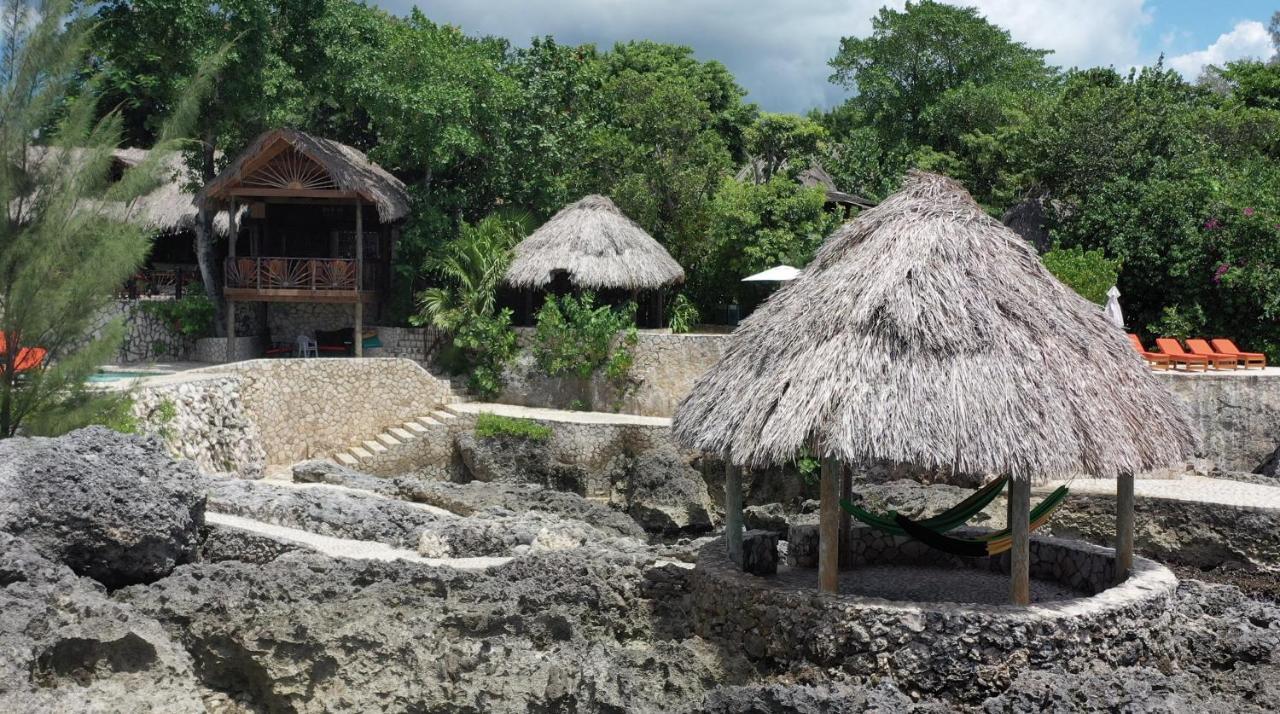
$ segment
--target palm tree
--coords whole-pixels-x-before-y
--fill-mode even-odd
[[[444,280],[444,285],[427,289],[419,294],[419,321],[452,332],[472,317],[493,315],[496,309],[497,291],[511,259],[511,250],[525,236],[524,221],[519,217],[492,215],[475,224],[462,224],[458,239],[446,244],[442,252],[428,261],[426,268]]]

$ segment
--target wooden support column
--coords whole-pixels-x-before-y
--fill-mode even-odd
[[[838,589],[839,565],[839,551],[840,509],[838,503],[840,488],[841,463],[833,457],[823,457],[821,464],[819,542],[819,591],[826,593],[836,593]]]
[[[1010,501],[1009,516],[1011,520],[1012,546],[1010,557],[1011,600],[1014,605],[1030,605],[1030,588],[1029,577],[1030,561],[1029,542],[1030,492],[1031,488],[1029,478],[1011,478],[1007,487]]]
[[[235,301],[228,298],[226,305],[226,315],[227,321],[225,355],[225,362],[234,362],[236,357],[236,335],[235,318],[236,314]],[[228,256],[231,262],[235,262],[239,229],[238,220],[238,207],[237,202],[233,197],[230,202],[228,221]]]
[[[741,477],[741,470],[730,462],[726,461],[725,470],[725,501],[726,523],[725,528],[729,557],[735,563],[741,566],[742,556],[743,530],[743,499]]]
[[[360,294],[363,286],[363,240],[362,205],[361,200],[357,197],[356,202],[356,287],[357,297],[354,308],[355,314],[355,322],[353,338],[354,353],[355,357],[363,357],[363,301]]]
[[[1130,473],[1120,474],[1117,480],[1115,582],[1120,583],[1127,579],[1132,569],[1133,559],[1135,518],[1134,511],[1134,475]]]
[[[839,513],[839,541],[841,548],[839,561],[842,566],[849,566],[848,558],[851,551],[846,545],[850,542],[851,522],[851,515],[841,507]],[[840,473],[841,473],[840,500],[852,500],[852,473],[846,464],[841,464]]]

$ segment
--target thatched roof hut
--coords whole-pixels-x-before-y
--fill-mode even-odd
[[[273,170],[271,178],[281,180],[280,189],[317,189],[349,192],[376,206],[381,222],[388,223],[407,217],[410,209],[410,200],[402,182],[373,162],[361,151],[345,144],[292,129],[276,129],[262,133],[229,165],[214,179],[203,187],[194,199],[197,206],[210,202],[218,203],[224,199],[224,192],[230,185],[250,178],[269,161],[291,151],[310,161],[286,161],[283,169],[296,168],[298,175],[287,175]],[[319,166],[322,172],[313,171],[310,162]]]
[[[1098,309],[1046,272],[1030,245],[983,211],[959,184],[938,175],[912,172],[901,191],[833,233],[801,276],[780,290],[738,328],[719,363],[699,379],[674,416],[675,435],[685,444],[746,467],[785,463],[805,449],[852,465],[891,462],[959,472],[1007,474],[1024,482],[1076,474],[1110,477],[1181,463],[1195,443],[1193,428],[1179,405]]]
[[[608,197],[597,195],[589,195],[563,209],[516,246],[513,261],[506,274],[507,283],[522,288],[544,288],[552,282],[557,274],[564,273],[572,284],[580,288],[641,290],[656,289],[683,282],[685,278],[683,269],[660,244],[635,222],[622,213]]]

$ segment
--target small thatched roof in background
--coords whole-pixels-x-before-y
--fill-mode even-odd
[[[1047,225],[1047,196],[1041,195],[1025,198],[1012,206],[1002,215],[1001,222],[1034,246],[1039,253],[1044,253],[1052,249],[1052,240]]]
[[[682,282],[685,277],[684,271],[663,247],[640,226],[621,212],[609,198],[598,195],[590,195],[564,208],[515,247],[513,261],[506,274],[507,282],[516,287],[539,288],[550,284],[557,273],[566,272],[571,283],[581,288],[642,290],[659,288]]]
[[[230,197],[229,190],[238,186],[266,159],[291,148],[320,166],[327,175],[325,179],[339,191],[352,192],[376,206],[380,218],[384,223],[400,220],[409,214],[410,200],[402,182],[373,162],[362,151],[336,141],[314,136],[293,129],[276,129],[261,134],[243,151],[212,181],[196,195],[196,206],[206,202],[225,203]]]
[[[191,182],[191,174],[180,153],[173,152],[158,168],[160,185],[154,190],[136,199],[130,207],[120,204],[104,206],[109,215],[124,220],[135,220],[149,230],[160,236],[194,230],[199,212],[193,202],[194,195],[185,187]],[[51,161],[81,163],[88,160],[85,149],[64,149],[42,146],[31,146],[28,152],[28,166],[35,170]],[[151,150],[139,148],[121,148],[112,151],[112,160],[120,172],[143,164]],[[220,209],[214,216],[214,231],[224,237],[229,229],[228,212]]]
[[[859,466],[887,462],[966,474],[999,473],[1036,480],[1080,474],[1108,477],[1181,463],[1195,443],[1195,434],[1182,408],[1096,307],[1046,272],[1030,245],[983,212],[958,183],[936,175],[912,172],[901,191],[833,233],[800,277],[782,288],[738,328],[720,361],[699,379],[674,416],[675,435],[686,445],[751,467],[788,462],[806,448]]]

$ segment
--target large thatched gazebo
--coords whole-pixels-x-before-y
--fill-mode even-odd
[[[534,291],[554,290],[558,287],[593,290],[638,300],[643,292],[652,300],[651,308],[659,327],[663,324],[663,290],[685,281],[684,271],[663,246],[605,196],[589,195],[565,207],[515,247],[513,261],[506,274],[507,283],[526,292],[530,299]]]
[[[834,593],[837,583],[840,479],[844,468],[891,462],[962,474],[1008,474],[1013,549],[1011,567],[1013,601],[1028,603],[1028,518],[1031,483],[1078,474],[1119,480],[1117,572],[1126,573],[1132,562],[1132,475],[1184,462],[1196,440],[1190,423],[1178,404],[1098,309],[1047,273],[1030,245],[985,213],[959,184],[937,175],[913,171],[900,192],[846,224],[827,240],[812,263],[740,326],[720,361],[699,379],[674,416],[675,435],[686,445],[720,457],[727,463],[728,540],[731,554],[741,547],[741,493],[739,469],[787,463],[804,450],[822,458],[819,569],[819,588]]]

